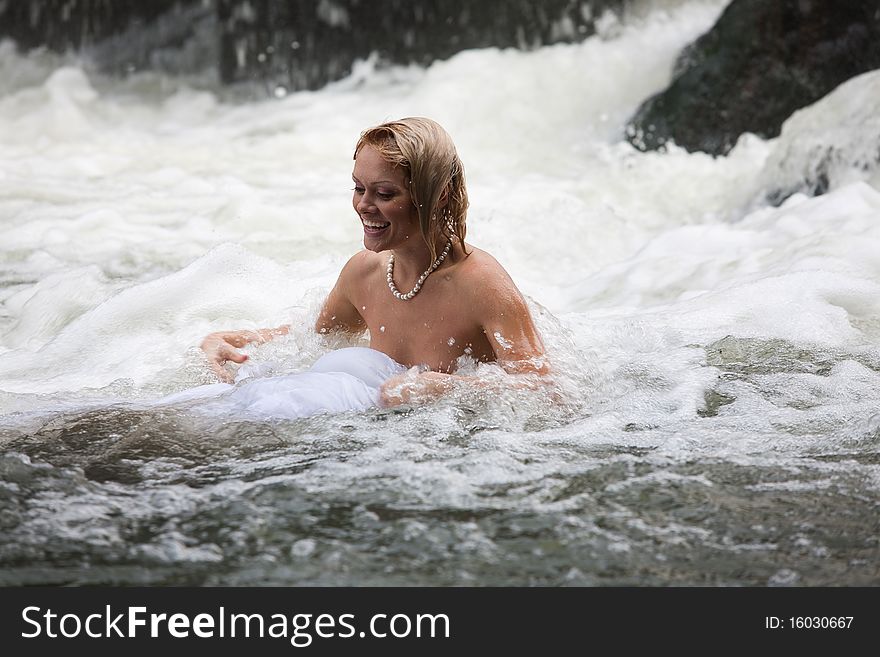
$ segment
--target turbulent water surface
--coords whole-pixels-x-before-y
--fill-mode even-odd
[[[0,544],[0,584],[471,585],[878,585],[880,580],[880,182],[876,163],[880,74],[861,75],[791,118],[775,141],[746,135],[725,159],[683,152],[638,153],[622,139],[624,122],[643,99],[665,86],[678,51],[712,24],[724,3],[692,0],[618,23],[608,18],[588,41],[525,52],[493,49],[465,52],[426,68],[377,69],[365,62],[349,78],[319,91],[241,101],[205,81],[138,73],[123,80],[102,77],[75,60],[0,45]],[[483,391],[463,389],[432,405],[279,421],[216,416],[195,403],[161,407],[155,400],[212,380],[196,345],[211,330],[294,324],[291,336],[248,351],[263,375],[301,371],[334,346],[309,332],[319,305],[345,260],[361,247],[361,227],[350,205],[351,151],[362,128],[408,114],[434,117],[452,133],[466,167],[471,195],[468,240],[496,255],[528,297],[564,395],[556,399],[497,389],[493,366],[476,367]],[[828,193],[808,197],[820,177]]]

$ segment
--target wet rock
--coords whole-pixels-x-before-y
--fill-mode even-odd
[[[741,134],[748,132],[767,138],[777,137],[784,121],[797,109],[812,104],[847,79],[880,66],[880,0],[849,0],[842,2],[827,0],[732,0],[711,30],[685,49],[678,58],[669,88],[645,101],[627,125],[627,139],[640,150],[656,150],[670,141],[688,150],[723,155],[731,150]]]
[[[152,2],[81,0],[33,0],[29,2],[0,2],[0,37],[11,36],[23,50],[43,45],[55,50],[85,51],[105,70],[124,72],[145,68],[178,72],[199,72],[208,66],[216,69],[222,82],[262,81],[277,96],[293,90],[314,89],[349,75],[355,62],[374,56],[378,62],[425,65],[469,48],[492,47],[532,48],[553,43],[578,41],[595,32],[594,22],[608,10],[620,12],[641,0],[493,0],[478,3],[467,0],[303,0],[215,0],[156,0]]]
[[[95,43],[120,33],[134,25],[145,25],[165,14],[196,3],[178,0],[115,0],[109,3],[98,0],[31,0],[0,3],[0,36],[12,38],[24,51],[43,46],[55,51],[79,50],[84,45]]]
[[[773,150],[765,162],[760,177],[767,189],[766,199],[777,206],[794,193],[815,196],[860,180],[880,190],[880,87],[880,70],[865,73],[843,83],[833,91],[809,107],[795,112],[785,123]]]

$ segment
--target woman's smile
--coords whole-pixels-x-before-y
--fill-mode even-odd
[[[390,222],[385,222],[361,217],[361,218],[365,233],[375,236],[379,234],[390,226]]]

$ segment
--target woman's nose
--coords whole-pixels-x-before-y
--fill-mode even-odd
[[[356,208],[359,213],[369,212],[373,205],[367,194],[366,193],[361,196],[356,205]]]

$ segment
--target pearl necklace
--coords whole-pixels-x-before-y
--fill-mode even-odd
[[[429,268],[420,276],[413,289],[407,293],[401,293],[394,284],[393,279],[394,253],[391,254],[387,266],[387,280],[389,288],[393,296],[404,301],[409,300],[417,294],[426,279],[433,271],[437,269],[447,256],[451,248],[451,238],[447,243],[443,251]]]

